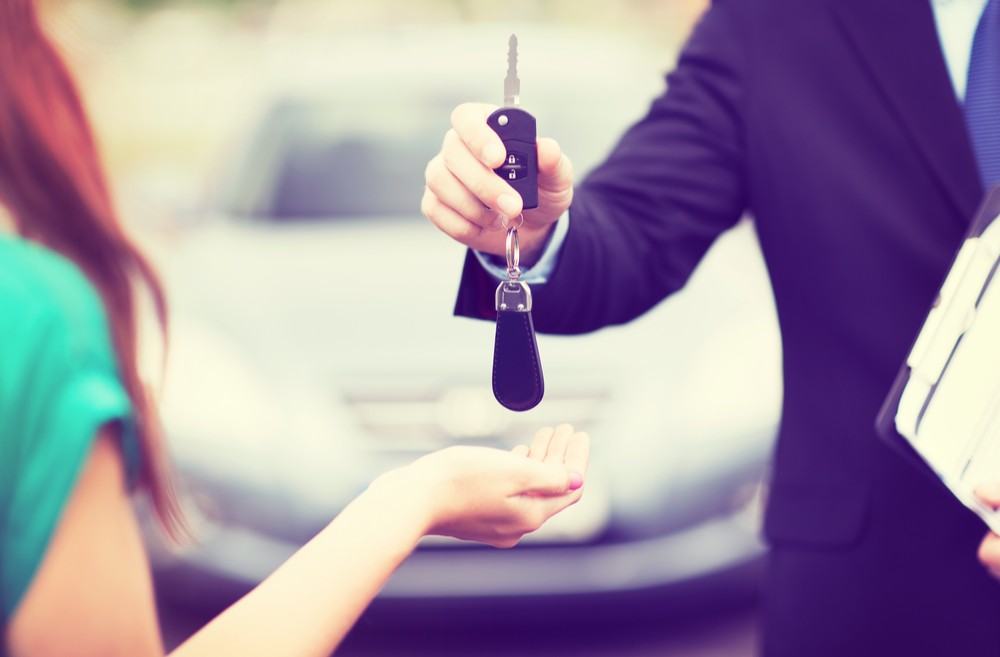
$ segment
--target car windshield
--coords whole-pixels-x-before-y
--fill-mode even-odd
[[[403,108],[355,102],[354,106],[286,101],[276,105],[268,112],[239,168],[242,184],[233,187],[220,200],[220,209],[226,213],[273,221],[412,215],[417,212],[424,184],[423,173],[426,163],[438,150],[444,129],[439,123],[448,119],[448,108],[434,103],[434,111],[413,107]]]
[[[391,76],[371,74],[383,83],[373,86],[369,77],[347,78],[273,101],[246,141],[246,150],[225,168],[228,178],[216,187],[213,208],[226,215],[276,222],[312,219],[334,220],[373,217],[418,216],[427,162],[440,150],[442,137],[449,130],[451,110],[463,100],[494,97],[496,90],[480,90],[481,80],[459,78],[425,86],[396,72]],[[606,153],[635,112],[649,98],[650,79],[621,76],[613,92],[594,99],[585,94],[586,86],[565,81],[560,87],[541,79],[535,84],[531,110],[546,135],[571,146],[574,170],[579,178]]]
[[[383,215],[398,215],[412,213],[417,206],[423,184],[421,173],[428,156],[417,142],[387,139],[379,135],[352,135],[331,141],[310,138],[308,134],[303,133],[289,143],[288,150],[279,163],[272,197],[260,209],[261,213],[278,220],[301,218],[326,218]]]

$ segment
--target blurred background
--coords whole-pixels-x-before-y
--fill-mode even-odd
[[[437,0],[47,0],[45,17],[81,83],[122,215],[162,271],[172,309],[167,367],[161,372],[155,331],[149,334],[147,373],[160,384],[164,420],[184,499],[201,540],[177,553],[149,537],[167,642],[174,645],[274,569],[380,472],[452,443],[476,443],[506,448],[528,441],[538,427],[567,421],[592,434],[593,452],[585,499],[513,550],[501,551],[454,541],[430,540],[396,573],[338,655],[754,655],[764,549],[759,539],[760,513],[781,397],[780,348],[770,292],[751,223],[744,222],[717,242],[686,288],[637,322],[586,336],[538,339],[546,380],[546,399],[522,415],[499,408],[489,389],[493,326],[451,316],[463,253],[419,214],[424,165],[438,151],[453,106],[465,100],[501,103],[509,34],[518,34],[522,105],[538,118],[539,134],[558,138],[580,177],[603,158],[629,123],[641,117],[706,3],[702,0],[636,0],[616,2]]]

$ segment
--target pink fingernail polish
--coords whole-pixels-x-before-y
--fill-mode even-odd
[[[570,473],[570,479],[569,486],[570,490],[577,490],[582,487],[584,482],[584,478],[582,474],[574,471]]]

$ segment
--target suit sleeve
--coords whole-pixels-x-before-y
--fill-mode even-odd
[[[560,334],[581,333],[630,321],[682,287],[715,238],[738,221],[746,205],[743,124],[745,46],[732,0],[716,0],[699,22],[681,54],[676,68],[667,78],[667,91],[653,102],[646,116],[627,131],[605,162],[578,185],[570,211],[571,225],[550,280],[535,292],[533,315],[537,330]],[[455,312],[462,316],[495,318],[494,293],[497,282],[485,273],[471,253],[467,256]]]

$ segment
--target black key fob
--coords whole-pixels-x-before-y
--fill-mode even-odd
[[[503,107],[491,114],[486,122],[500,137],[506,149],[506,158],[504,163],[494,171],[511,185],[520,195],[525,209],[537,208],[538,204],[538,175],[536,129],[536,120],[530,113],[515,107]]]
[[[540,403],[544,394],[544,381],[531,314],[531,291],[526,283],[515,280],[502,281],[496,291],[497,316],[495,337],[493,371],[493,390],[495,398],[506,408],[516,411],[530,410]]]

